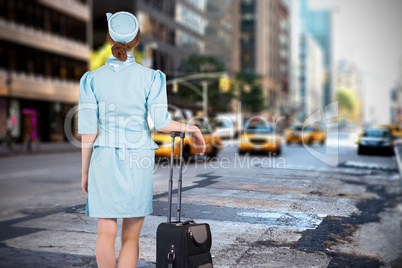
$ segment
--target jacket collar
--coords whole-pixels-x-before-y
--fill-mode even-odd
[[[105,64],[106,65],[112,70],[116,72],[120,71],[130,66],[135,63],[136,63],[135,58],[131,52],[127,52],[127,60],[124,62],[120,61],[115,57],[114,57],[112,53],[107,60]]]

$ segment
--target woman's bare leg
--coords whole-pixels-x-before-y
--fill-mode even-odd
[[[118,259],[118,268],[135,268],[137,265],[139,257],[139,239],[140,233],[145,217],[137,217],[135,218],[125,218],[123,219],[121,236],[121,240],[122,246]]]
[[[116,267],[115,246],[116,237],[117,233],[117,219],[98,218],[98,234],[96,244],[96,256],[97,264],[99,268],[107,268]]]

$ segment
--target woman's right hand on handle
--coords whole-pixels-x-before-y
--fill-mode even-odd
[[[193,142],[196,149],[201,148],[202,148],[202,150],[200,154],[202,156],[205,152],[206,148],[206,144],[203,136],[200,130],[195,132],[191,133],[191,137]]]
[[[166,133],[170,133],[172,131],[178,131],[187,133],[191,133],[191,137],[193,142],[196,149],[201,148],[202,148],[202,150],[200,154],[202,156],[205,152],[206,148],[206,144],[203,136],[201,131],[197,126],[190,124],[186,124],[171,120],[171,123],[167,126],[163,127],[165,128],[158,129],[158,131]]]

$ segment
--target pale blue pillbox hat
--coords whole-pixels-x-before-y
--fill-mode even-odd
[[[132,13],[124,11],[120,11],[113,14],[111,13],[106,13],[108,24],[109,33],[112,39],[117,42],[127,43],[133,40],[136,36],[138,32],[139,26],[138,20]]]

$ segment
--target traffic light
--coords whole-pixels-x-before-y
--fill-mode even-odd
[[[230,77],[224,76],[223,75],[220,79],[219,88],[221,92],[225,93],[229,91],[230,91],[231,87],[231,82],[229,78]]]
[[[176,93],[174,94],[178,93],[179,88],[178,87],[178,83],[175,81],[173,84],[173,88],[172,89],[173,93]]]

